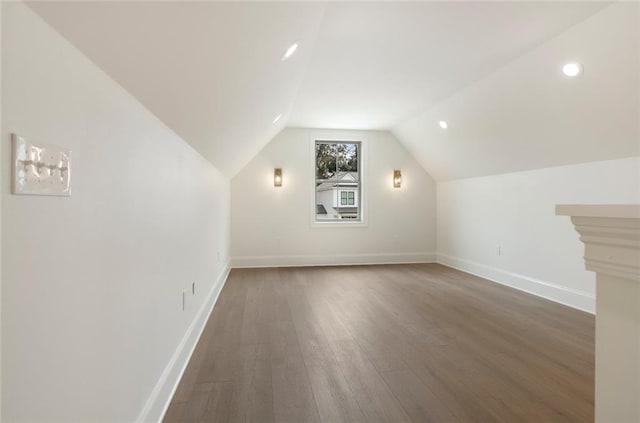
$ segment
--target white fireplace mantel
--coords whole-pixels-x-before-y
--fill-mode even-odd
[[[602,274],[608,274],[633,280],[640,281],[640,205],[557,205],[555,214],[570,216],[573,223],[585,246],[585,253],[584,257],[587,269]]]
[[[557,205],[556,214],[570,217],[585,246],[584,258],[587,269],[596,272],[596,353],[595,414],[597,423],[640,423],[640,204],[622,205]]]

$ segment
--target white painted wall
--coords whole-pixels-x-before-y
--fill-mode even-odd
[[[228,253],[229,181],[125,91],[21,3],[3,3],[2,70],[2,265],[2,422],[131,422],[142,416],[157,421],[184,364],[224,273]],[[72,149],[72,197],[66,198],[10,195],[10,132]],[[182,312],[182,290],[190,290],[192,281],[198,283],[195,296],[188,296],[186,311]],[[223,259],[215,261],[218,251]]]
[[[555,216],[555,204],[640,203],[640,157],[629,158],[451,181],[439,182],[437,186],[438,246],[438,260],[442,263],[585,310],[594,311],[595,275],[585,270],[583,260],[583,246],[567,217]],[[501,255],[497,251],[497,245],[501,245]]]
[[[286,128],[231,180],[231,217],[232,261],[234,266],[258,266],[430,261],[435,258],[436,244],[436,227],[435,182],[388,131],[336,131]],[[362,139],[364,146],[364,193],[363,198],[368,224],[364,226],[316,227],[312,225],[314,178],[312,151],[313,139],[315,135],[332,138]],[[273,186],[273,170],[276,166],[283,168],[283,185],[280,189]],[[394,169],[402,169],[403,181],[402,189],[393,189],[392,178]]]
[[[2,265],[1,242],[0,243],[0,422],[2,419],[2,347],[1,349],[2,341],[2,276],[1,278],[2,270]],[[2,67],[0,64],[0,134],[3,134],[1,115],[2,117],[2,103],[1,99],[3,98],[2,93]],[[0,55],[1,57],[2,45],[2,11],[4,2],[0,2]],[[2,199],[0,194],[0,240],[1,238],[2,228],[1,221]],[[2,185],[3,180],[2,176],[2,172],[0,172],[0,188]],[[0,148],[0,164],[4,157]]]

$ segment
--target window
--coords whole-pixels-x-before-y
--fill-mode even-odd
[[[355,205],[355,192],[353,191],[341,191],[341,200],[340,204],[343,205]]]
[[[315,218],[316,222],[332,222],[344,220],[357,221],[362,221],[361,198],[361,143],[352,141],[315,141],[315,205],[316,213]]]

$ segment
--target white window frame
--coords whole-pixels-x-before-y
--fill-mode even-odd
[[[368,143],[366,138],[360,134],[338,131],[311,133],[309,145],[309,174],[311,178],[309,185],[311,189],[310,208],[310,224],[312,228],[347,228],[368,227],[368,197],[366,189],[368,184],[368,159],[367,155],[368,149]],[[355,221],[350,219],[346,219],[338,221],[320,221],[316,220],[316,190],[315,186],[316,176],[316,164],[315,151],[316,141],[335,142],[356,142],[360,143],[360,154],[359,158],[360,176],[360,211],[359,209],[360,219]]]

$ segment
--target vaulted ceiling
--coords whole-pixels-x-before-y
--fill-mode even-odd
[[[449,179],[610,158],[637,155],[640,136],[640,84],[639,5],[568,2],[459,3],[349,2],[30,2],[35,11],[225,174],[232,176],[285,126],[391,130],[436,179]],[[586,69],[581,79],[568,81],[558,70],[566,60],[579,60]],[[287,61],[280,60],[284,51],[297,40],[300,48]],[[445,118],[451,126],[443,132],[436,123]]]

